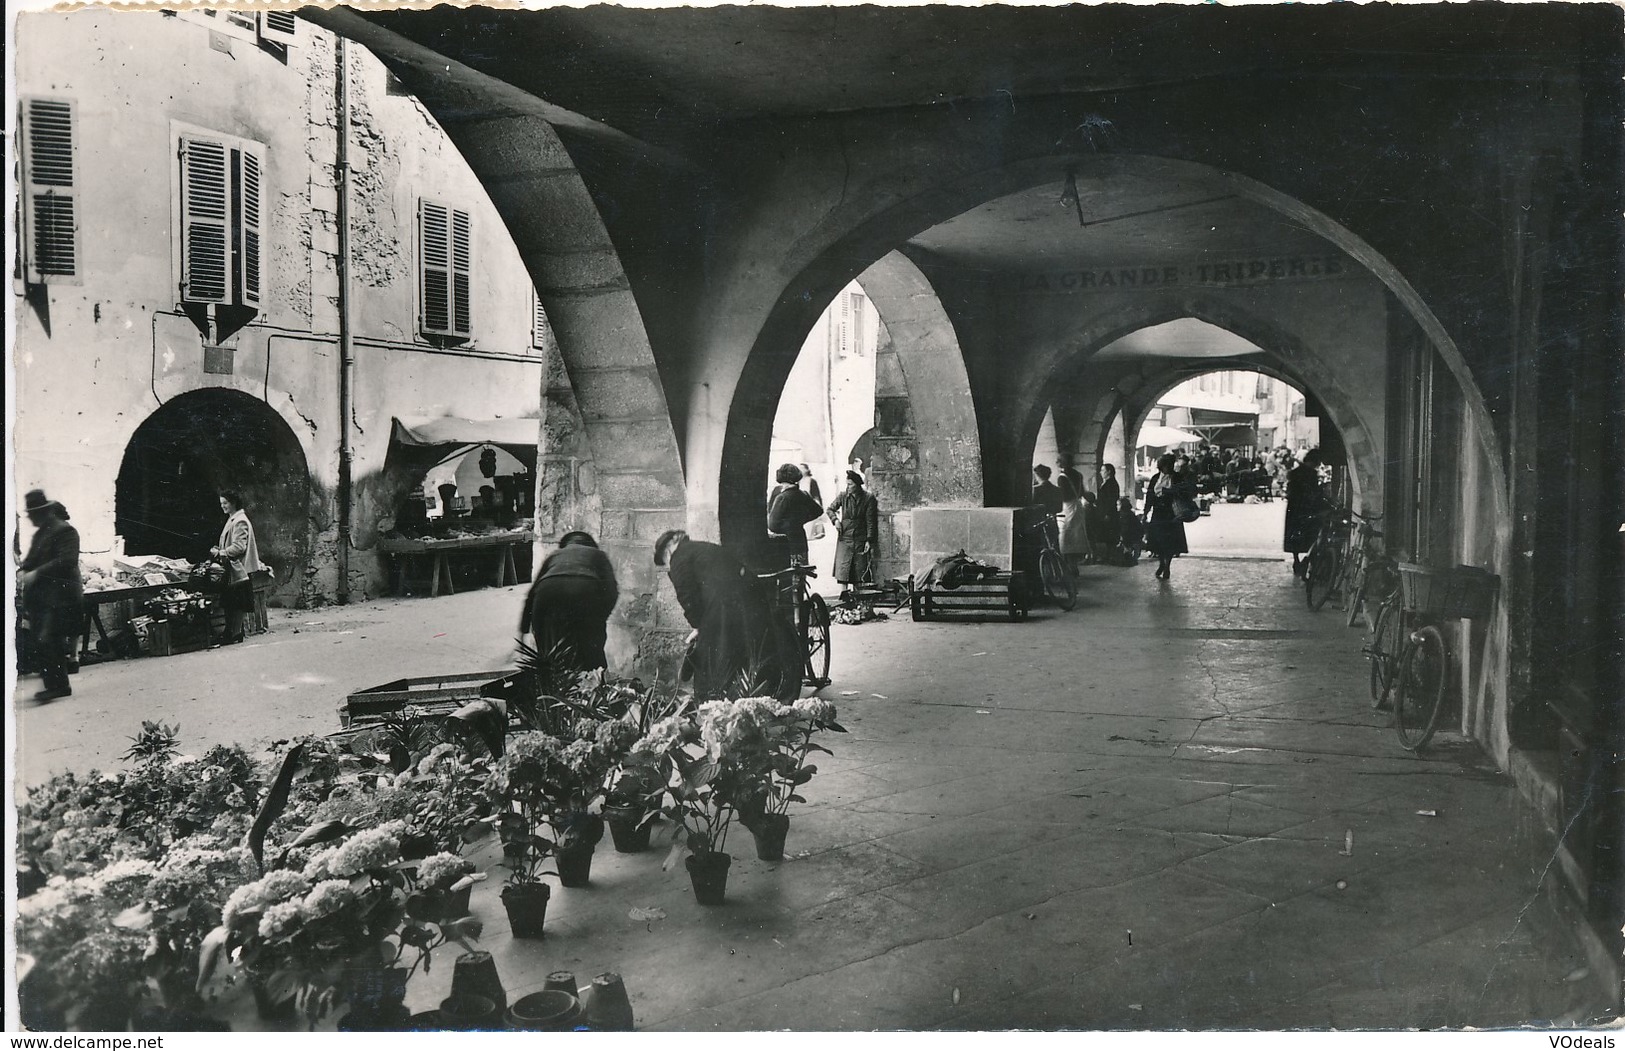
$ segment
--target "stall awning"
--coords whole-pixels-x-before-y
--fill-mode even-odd
[[[1149,447],[1164,448],[1189,442],[1199,442],[1203,440],[1199,435],[1160,425],[1149,425],[1141,428],[1137,439],[1138,447]]]
[[[534,448],[538,442],[540,421],[535,418],[471,419],[444,416],[394,418],[393,440],[404,446],[427,447],[475,445],[485,444]]]

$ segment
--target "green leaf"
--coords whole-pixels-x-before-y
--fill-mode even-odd
[[[788,798],[790,802],[796,802],[805,803],[806,799],[800,795],[792,793]]]
[[[816,766],[807,766],[799,770],[789,778],[790,782],[794,785],[801,785],[806,783],[811,780],[816,773]]]
[[[271,826],[286,807],[294,775],[298,771],[305,745],[300,744],[292,747],[285,757],[278,774],[248,834],[248,845],[261,874],[265,871],[263,858],[264,840]]]

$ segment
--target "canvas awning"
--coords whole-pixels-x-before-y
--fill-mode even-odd
[[[406,461],[427,468],[465,447],[490,445],[502,448],[531,469],[535,469],[541,421],[536,418],[510,418],[476,419],[442,416],[438,417],[396,417],[393,422],[390,447],[406,456]]]
[[[1200,436],[1174,428],[1160,425],[1149,425],[1141,428],[1137,439],[1138,447],[1149,447],[1164,448],[1189,442],[1199,442],[1203,440]]]

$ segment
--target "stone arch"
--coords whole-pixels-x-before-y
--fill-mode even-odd
[[[906,381],[917,447],[914,452],[919,472],[918,504],[979,506],[984,496],[979,432],[963,356],[953,324],[926,276],[903,254],[894,250],[875,262],[858,276],[858,281],[882,319]]]
[[[724,539],[753,538],[764,513],[764,497],[757,482],[765,466],[774,405],[799,343],[823,303],[856,274],[853,261],[873,261],[916,234],[988,200],[1051,182],[1069,165],[1092,177],[1154,178],[1160,175],[1209,180],[1217,187],[1289,217],[1347,253],[1390,290],[1427,335],[1462,389],[1464,403],[1491,469],[1496,510],[1506,510],[1507,494],[1504,462],[1485,401],[1459,348],[1415,289],[1373,246],[1322,212],[1260,182],[1195,162],[1148,155],[1049,152],[937,183],[921,176],[912,193],[853,193],[844,188],[840,200],[813,230],[788,242],[798,258],[781,262],[786,277],[765,313],[729,392],[726,422],[721,440],[689,445],[700,450],[702,460],[690,464],[690,503],[705,507],[711,499],[710,478],[716,478],[715,502]],[[989,473],[987,419],[983,416],[984,474],[989,500],[998,498],[1009,483]],[[711,384],[703,394],[708,412],[720,392]],[[741,310],[728,323],[730,337],[745,321]],[[719,380],[732,372],[726,367],[713,370]],[[1373,444],[1359,455],[1375,455]]]
[[[215,495],[222,489],[240,490],[253,522],[261,558],[274,568],[277,590],[297,594],[311,555],[310,511],[314,488],[306,452],[295,429],[262,398],[223,385],[193,389],[168,400],[133,429],[127,441],[115,484],[114,523],[130,554],[155,554],[192,559],[203,558],[216,539],[222,517]]]
[[[1074,345],[1076,349],[1051,361],[1048,369],[1034,370],[1044,378],[1036,390],[1048,389],[1068,374],[1087,367],[1090,358],[1100,350],[1135,331],[1188,317],[1221,328],[1258,346],[1268,355],[1261,359],[1152,359],[1137,370],[1138,382],[1134,391],[1118,392],[1114,409],[1100,415],[1101,433],[1094,438],[1092,451],[1098,461],[1113,414],[1125,413],[1125,431],[1131,431],[1142,423],[1156,399],[1183,379],[1222,368],[1243,368],[1275,375],[1321,401],[1344,440],[1356,499],[1365,509],[1380,509],[1383,503],[1382,435],[1359,409],[1352,394],[1320,356],[1299,337],[1264,316],[1226,299],[1221,293],[1200,290],[1181,293],[1176,299],[1154,304],[1132,304],[1091,320]],[[1034,393],[1023,420],[1017,447],[1030,452],[1050,401]],[[1025,481],[1026,467],[1021,466],[1019,479]],[[1016,477],[1014,465],[1006,473]]]
[[[686,625],[680,613],[656,603],[657,581],[651,558],[652,540],[664,529],[682,527],[686,521],[684,473],[663,384],[640,310],[618,252],[577,165],[554,128],[556,122],[598,136],[630,163],[640,163],[636,143],[349,13],[332,10],[318,21],[367,46],[429,111],[483,185],[525,263],[553,331],[590,450],[596,490],[598,520],[558,524],[593,531],[614,562],[622,596],[610,623],[609,657],[619,669],[674,671]]]

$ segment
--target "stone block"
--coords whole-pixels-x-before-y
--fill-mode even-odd
[[[631,536],[652,545],[653,541],[668,530],[686,528],[686,510],[682,508],[639,510],[633,512],[633,520]]]
[[[668,417],[662,415],[639,420],[596,421],[591,424],[588,432],[596,463],[603,469],[638,469],[653,472],[675,469],[679,460]]]
[[[1015,508],[914,508],[911,514],[911,542],[909,552],[910,571],[917,576],[928,570],[938,558],[962,550],[971,557],[1008,569],[1013,565],[1014,532],[1013,521]]]
[[[650,363],[646,365],[608,368],[589,366],[572,370],[572,381],[578,409],[583,419],[590,424],[599,419],[653,420],[665,418],[667,404],[656,368]]]
[[[602,542],[627,539],[632,533],[633,514],[629,511],[623,510],[605,510],[602,515],[602,531],[598,539]]]
[[[680,478],[665,479],[643,472],[616,472],[600,467],[598,471],[598,492],[603,504],[612,508],[672,508],[682,505],[685,494]]]

